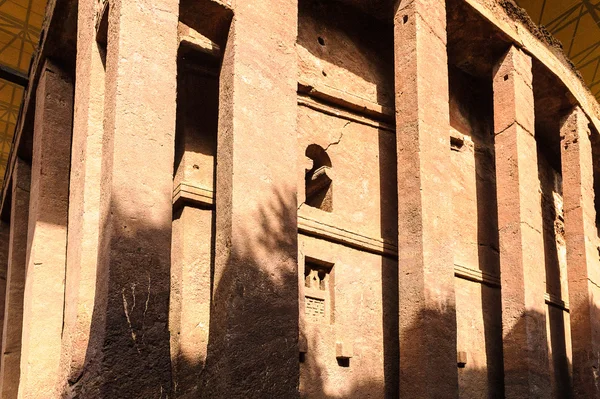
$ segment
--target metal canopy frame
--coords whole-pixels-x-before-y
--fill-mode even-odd
[[[600,101],[600,0],[572,0],[568,1],[546,0],[516,0],[519,5],[525,9],[538,25],[542,25],[554,36],[562,42],[566,54],[573,62],[582,74],[594,96]]]
[[[46,0],[0,0],[0,174],[4,175],[11,147],[17,119],[23,96],[24,90],[28,84],[28,71],[30,62],[38,43],[46,5]]]

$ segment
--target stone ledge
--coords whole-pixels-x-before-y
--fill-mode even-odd
[[[455,264],[454,269],[455,277],[456,277],[483,284],[496,288],[501,288],[501,282],[500,277],[475,269],[461,265]]]
[[[545,302],[546,304],[554,306],[564,311],[569,312],[570,312],[569,303],[564,301],[558,296],[549,293],[545,293]]]
[[[307,94],[298,93],[298,105],[306,107],[325,114],[344,119],[361,124],[375,128],[387,131],[394,134],[396,133],[395,126],[391,123],[386,123],[370,117],[366,117],[331,105],[327,104],[316,99]]]
[[[343,108],[355,113],[379,120],[394,123],[395,119],[395,111],[393,108],[384,106],[331,87],[326,86],[304,81],[298,81],[298,93],[306,95],[310,97],[316,98]]]
[[[173,191],[173,205],[178,206],[183,202],[197,205],[201,207],[207,207],[212,208],[214,204],[214,192],[211,190],[185,182],[181,182]]]
[[[298,215],[298,232],[317,237],[358,249],[373,253],[390,257],[397,259],[398,255],[398,248],[396,244],[389,240],[378,237],[370,237],[362,235],[358,233],[338,228],[304,216]],[[184,203],[195,205],[204,208],[213,208],[215,203],[214,196],[214,192],[205,188],[185,182],[181,182],[173,191],[173,202],[174,208]]]
[[[398,255],[398,248],[396,244],[384,238],[367,237],[357,233],[328,225],[318,221],[299,215],[298,218],[298,231],[307,235],[325,239],[325,240],[342,244],[354,248],[359,249],[364,251],[397,259]]]

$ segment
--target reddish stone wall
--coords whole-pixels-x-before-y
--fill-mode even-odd
[[[347,398],[600,397],[598,376],[600,339],[598,225],[600,142],[598,112],[563,59],[507,14],[499,2],[490,0],[298,1],[147,0],[58,1],[65,24],[53,27],[31,73],[36,108],[28,96],[8,177],[12,194],[3,201],[0,261],[0,321],[3,313],[0,397],[122,398]],[[77,53],[57,55],[55,35],[61,28],[77,38]]]

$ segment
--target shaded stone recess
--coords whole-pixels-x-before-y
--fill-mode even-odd
[[[600,123],[598,107],[556,47],[504,0],[51,0],[39,49],[36,53],[4,185],[0,223],[0,398],[160,398],[599,398],[600,304]]]
[[[452,162],[453,215],[456,246],[454,257],[457,316],[457,351],[467,353],[467,364],[459,370],[459,396],[471,397],[500,396],[503,390],[502,344],[500,311],[501,307],[499,284],[500,273],[496,186],[495,153],[493,131],[492,83],[490,78],[478,78],[456,67],[451,67],[449,77],[450,101],[450,133],[449,146]],[[484,368],[485,373],[472,371]],[[479,281],[468,281],[469,276]],[[477,298],[476,302],[469,298]]]
[[[212,236],[214,224],[214,186],[219,98],[219,74],[222,51],[220,46],[208,38],[217,34],[209,30],[205,23],[185,20],[198,12],[190,12],[190,7],[199,3],[182,1],[180,5],[180,27],[184,20],[190,24],[188,32],[194,32],[197,38],[206,37],[219,50],[207,54],[204,47],[195,47],[182,40],[183,36],[179,35],[177,111],[174,170],[172,255],[169,324],[171,339],[171,353],[173,376],[173,394],[179,397],[198,396],[198,381],[206,361],[209,333],[212,273],[214,265],[214,242]]]
[[[378,20],[359,9],[341,4],[306,0],[300,0],[299,5],[298,58],[300,87],[297,112],[298,192],[299,243],[300,375],[300,397],[311,398],[348,397],[352,398],[397,396],[399,367],[398,312],[397,239],[396,146],[392,115],[387,112],[393,104],[393,58],[392,25]],[[324,193],[326,202],[319,204],[314,201],[309,179]],[[314,176],[322,170],[329,180],[323,188]],[[379,113],[365,112],[358,104]],[[313,87],[313,91],[304,91],[305,86]],[[366,241],[374,245],[365,247]]]

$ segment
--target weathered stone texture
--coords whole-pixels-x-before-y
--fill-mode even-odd
[[[500,289],[461,278],[456,278],[455,282],[457,310],[457,352],[466,352],[467,360],[465,366],[458,369],[459,385],[458,396],[467,398],[480,397],[502,397],[503,389],[503,382],[501,322],[498,312],[500,308],[501,300]]]
[[[565,232],[568,268],[569,300],[570,307],[573,360],[573,382],[574,394],[578,397],[599,398],[600,394],[597,370],[600,366],[598,357],[600,341],[600,319],[597,287],[599,280],[598,239],[596,210],[594,202],[594,164],[588,119],[578,106],[562,121],[561,132],[561,149],[565,220]]]
[[[362,101],[384,107],[392,111],[394,103],[393,69],[392,26],[387,20],[383,21],[375,19],[340,2],[322,2],[311,0],[303,0],[299,2],[298,40],[298,63],[300,71],[299,81],[318,90],[330,90],[334,98],[342,99],[347,97],[356,102]]]
[[[521,24],[512,20],[499,0],[50,0],[41,48],[35,55],[3,192],[0,233],[0,398],[323,398],[600,398],[598,375],[600,344],[600,266],[597,210],[600,206],[600,145],[598,108],[581,89],[576,76]]]
[[[456,340],[456,321],[451,222],[451,190],[448,184],[451,161],[448,149],[449,133],[449,109],[446,40],[446,12],[444,2],[417,1],[399,1],[395,14],[396,126],[398,161],[398,171],[400,330],[400,395],[412,397],[457,397]],[[430,384],[435,378],[440,384]]]
[[[552,393],[552,397],[561,398],[569,395],[571,383],[570,367],[571,361],[571,349],[568,304],[567,260],[564,229],[564,219],[562,189],[562,175],[549,160],[553,160],[556,156],[542,146],[538,145],[538,174],[540,180],[544,251],[546,298],[546,324]]]
[[[21,355],[21,375],[18,398],[56,397],[57,393],[63,319],[67,232],[67,223],[72,122],[73,110],[73,84],[69,76],[57,66],[48,61],[44,66],[36,94],[36,107],[31,177],[26,276],[24,299],[22,346]]]
[[[27,251],[27,240],[31,168],[24,160],[18,159],[13,172],[12,180],[10,232],[7,278],[7,288],[3,329],[0,365],[0,398],[5,399],[16,399],[18,395],[20,372],[21,346],[23,319],[23,307]]]
[[[298,123],[296,151],[299,160],[297,170],[298,204],[300,309],[300,394],[307,398],[325,398],[332,394],[349,398],[397,396],[399,367],[398,305],[397,242],[397,220],[396,147],[393,123],[393,57],[392,26],[341,4],[302,0],[299,5],[298,63],[299,69]],[[324,203],[312,201],[309,184],[313,171],[323,167],[329,180]]]
[[[181,210],[175,211],[173,226],[173,245],[171,275],[170,309],[171,356],[175,393],[180,396],[198,395],[198,381],[206,361],[210,319],[212,242],[211,237],[213,221],[212,209],[201,209],[191,206],[184,206]]]
[[[179,60],[177,106],[177,122],[175,156],[175,172],[173,186],[175,191],[181,185],[197,188],[210,197],[214,194],[214,183],[219,97],[219,90],[218,69],[213,64],[216,60],[210,60],[206,62],[194,61],[192,56],[190,61],[180,55]],[[206,198],[207,203],[211,203],[212,198]]]
[[[214,179],[219,99],[217,58],[204,59],[197,54],[180,47],[178,62],[178,84],[176,136],[175,140],[174,201],[169,322],[171,338],[171,358],[173,374],[173,394],[177,397],[198,396],[199,381],[206,362],[209,332],[214,252],[213,230],[214,222]]]
[[[494,72],[494,106],[499,237],[500,241],[500,263],[502,290],[502,323],[504,350],[505,391],[508,398],[532,397],[546,397],[550,395],[549,365],[546,334],[545,284],[542,278],[544,274],[542,224],[540,186],[538,175],[537,154],[533,120],[534,116],[531,63],[531,58],[513,46],[497,66]]]
[[[457,352],[466,354],[466,364],[458,369],[460,397],[474,397],[501,396],[503,392],[503,380],[500,279],[498,245],[498,231],[493,130],[493,98],[491,77],[477,78],[451,66],[450,71],[450,123],[452,128],[448,145],[452,161],[451,185],[453,192],[453,236],[455,240],[454,258],[457,329]]]
[[[294,0],[279,1],[237,2],[224,56],[220,77],[219,133],[217,150],[215,271],[208,355],[201,390],[201,397],[298,397],[298,330],[296,154],[296,106],[297,69],[296,64],[297,4]]]
[[[300,395],[305,398],[326,398],[329,391],[346,398],[385,397],[398,396],[397,373],[398,355],[397,336],[391,335],[394,331],[391,320],[397,312],[397,299],[392,290],[397,287],[396,275],[396,261],[379,255],[364,252],[322,239],[301,235],[299,264],[302,269],[312,262],[324,262],[331,265],[326,297],[326,318],[312,319],[306,314],[302,332],[306,343],[304,360],[300,368]],[[347,366],[336,357],[336,344],[349,349]],[[311,298],[311,290],[306,288],[302,278],[300,310],[305,313],[305,300]],[[358,285],[366,287],[363,292],[352,288]]]
[[[79,381],[81,397],[118,397],[139,398],[168,396],[171,388],[171,376],[168,322],[171,256],[172,195],[176,98],[178,1],[161,0],[152,2],[152,8],[145,1],[111,1],[108,9],[104,114],[100,184],[100,225],[98,251],[96,290],[84,371]]]
[[[65,289],[65,311],[61,361],[61,382],[65,393],[75,394],[78,388],[75,382],[79,380],[83,371],[90,334],[95,299],[100,223],[100,205],[101,183],[100,178],[102,161],[104,94],[104,72],[103,59],[105,49],[96,42],[96,0],[80,1],[78,6],[77,75],[75,86],[69,202],[67,257]]]
[[[298,108],[298,139],[297,156],[304,161],[305,165],[299,166],[297,173],[300,223],[310,223],[314,221],[327,226],[333,226],[344,231],[357,234],[364,239],[371,238],[383,241],[383,245],[395,248],[397,240],[397,225],[395,216],[386,216],[397,211],[395,174],[396,150],[394,133],[387,128],[377,128],[354,121],[329,115],[324,112],[302,106]],[[329,173],[333,179],[332,186],[332,209],[329,213],[306,204],[305,181],[306,171],[312,167],[312,162],[306,155],[307,148],[314,144],[324,149],[333,164]]]
[[[5,306],[7,290],[7,277],[9,257],[9,251],[10,245],[9,241],[10,235],[10,224],[3,221],[0,224],[0,321],[2,325],[4,325],[5,317]],[[3,338],[3,330],[0,334],[0,343]]]

